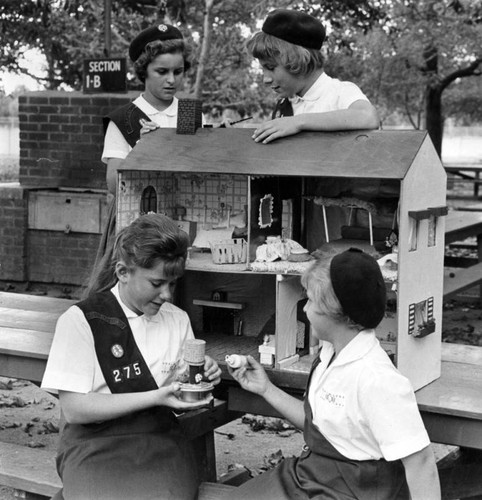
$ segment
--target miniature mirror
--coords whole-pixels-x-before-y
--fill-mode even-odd
[[[271,194],[267,194],[260,200],[259,209],[259,218],[258,223],[260,228],[270,227],[273,221],[273,197]]]

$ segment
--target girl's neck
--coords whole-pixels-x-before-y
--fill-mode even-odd
[[[342,326],[334,331],[330,342],[332,343],[335,353],[335,357],[337,357],[343,348],[344,348],[358,335],[359,331],[355,329],[344,326]]]
[[[142,96],[148,103],[158,111],[161,112],[168,108],[172,103],[173,99],[170,101],[163,101],[156,98],[151,94],[147,92],[143,92]]]
[[[323,72],[323,71],[322,67],[318,69],[314,70],[311,74],[307,75],[304,81],[303,88],[296,94],[300,97],[304,97],[304,96],[313,85]]]

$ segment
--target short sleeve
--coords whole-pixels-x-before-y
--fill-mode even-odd
[[[127,156],[131,149],[131,147],[125,139],[120,130],[114,122],[110,121],[107,128],[104,140],[104,147],[102,155],[102,162],[107,163],[110,158],[116,158],[123,159]]]
[[[394,368],[383,371],[383,377],[375,370],[368,376],[364,377],[364,383],[360,385],[359,404],[365,421],[370,426],[370,431],[377,442],[384,458],[388,461],[400,459],[419,451],[429,445],[430,441],[422,420],[410,382]]]
[[[369,100],[359,87],[355,83],[345,81],[340,83],[341,85],[338,104],[339,104],[339,109],[346,109],[355,102],[359,100],[363,100],[369,102]]]
[[[58,319],[53,340],[41,386],[44,390],[55,393],[61,390],[83,393],[92,391],[94,379],[96,357],[93,336],[90,328],[81,310],[76,306],[72,306]]]

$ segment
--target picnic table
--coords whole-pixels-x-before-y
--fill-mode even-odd
[[[444,168],[446,172],[457,176],[460,180],[467,181],[473,183],[473,189],[474,197],[478,198],[479,190],[479,186],[482,182],[480,175],[482,171],[482,162],[477,163],[467,164],[463,163],[457,164],[458,163],[444,164]]]

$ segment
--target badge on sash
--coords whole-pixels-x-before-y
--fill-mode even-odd
[[[124,351],[121,345],[119,344],[115,344],[111,347],[111,351],[112,355],[116,358],[120,358],[124,355]]]

